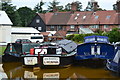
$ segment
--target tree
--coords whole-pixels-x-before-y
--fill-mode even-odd
[[[2,10],[6,12],[11,20],[13,24],[13,26],[21,26],[21,21],[20,16],[16,10],[16,6],[12,6],[12,4],[10,2],[4,1],[2,3]]]
[[[115,3],[113,6],[113,10],[117,10],[117,5]]]
[[[58,2],[55,0],[51,1],[53,2],[49,2],[50,5],[48,7],[48,11],[50,12],[54,12],[59,10],[60,11],[64,10],[63,9],[63,6],[58,6],[60,2]]]
[[[111,29],[113,30],[109,32],[108,35],[110,42],[116,42],[120,41],[120,29],[118,28],[113,28],[115,29]]]
[[[69,2],[66,6],[65,4],[65,9],[66,11],[70,11],[71,9],[71,4]]]
[[[42,6],[46,3],[41,0],[41,2],[36,5],[34,9],[35,11],[35,12],[39,13],[43,13],[44,12]]]
[[[82,7],[82,3],[78,1],[76,1],[77,5],[77,11],[81,11]]]
[[[17,10],[21,18],[22,23],[22,27],[23,25],[24,27],[28,25],[29,22],[30,24],[30,22],[35,15],[35,12],[30,8],[26,7],[22,7]]]

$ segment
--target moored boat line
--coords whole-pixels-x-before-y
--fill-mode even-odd
[[[85,40],[83,44],[78,45],[72,41],[70,40],[62,40],[54,42],[44,43],[10,43],[8,44],[3,56],[2,60],[6,62],[17,61],[18,61],[22,62],[24,66],[30,66],[35,67],[33,66],[38,66],[42,68],[54,68],[63,67],[67,67],[73,64],[74,63],[79,62],[76,64],[86,65],[90,64],[96,66],[94,65],[98,65],[105,64],[103,63],[107,60],[113,60],[115,56],[119,49],[118,50],[118,46],[113,45],[109,43],[108,38],[109,37],[103,36],[89,36],[84,38]]]

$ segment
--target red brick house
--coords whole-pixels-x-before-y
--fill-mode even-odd
[[[36,16],[32,19],[34,20],[28,25],[31,26],[31,24],[34,24],[35,27],[35,23],[33,21],[38,20],[38,19],[42,22],[38,24],[42,24],[40,27],[39,25],[40,29],[39,31],[66,31],[69,33],[77,33],[79,32],[79,28],[88,28],[94,31],[96,31],[98,29],[104,31],[109,31],[113,28],[120,28],[120,10],[109,10],[107,11],[95,11],[97,12],[91,11],[86,11],[80,12],[76,11],[68,12],[53,12],[53,13],[51,12],[43,14],[42,13],[38,14],[36,14]],[[120,0],[119,2],[117,2],[118,7],[120,7],[118,4],[120,4]],[[46,29],[47,30],[42,30],[42,29]]]

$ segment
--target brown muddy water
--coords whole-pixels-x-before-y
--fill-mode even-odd
[[[100,80],[112,79],[116,80],[114,79],[119,79],[119,77],[114,75],[110,72],[106,70],[102,67],[103,68],[91,68],[83,66],[71,66],[67,68],[50,69],[41,69],[37,67],[35,68],[29,68],[23,67],[21,63],[5,63],[1,64],[3,66],[0,66],[0,75],[2,75],[2,77],[0,76],[1,78],[5,77],[15,79],[24,79],[33,78],[37,79],[44,78],[58,78],[56,79],[61,78],[67,79],[76,78],[81,78],[87,80],[93,78],[100,78]]]

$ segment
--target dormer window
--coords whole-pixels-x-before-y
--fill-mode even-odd
[[[100,16],[95,16],[95,19],[98,19],[99,17]]]
[[[106,19],[110,19],[111,16],[109,15],[110,16],[106,16]]]

